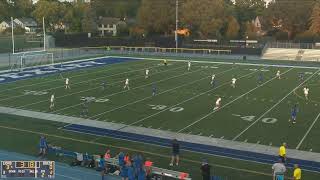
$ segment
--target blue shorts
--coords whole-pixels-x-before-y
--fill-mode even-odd
[[[173,157],[174,156],[177,156],[181,153],[177,152],[172,152]]]

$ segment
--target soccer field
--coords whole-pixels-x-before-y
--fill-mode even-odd
[[[319,109],[320,103],[319,70],[315,68],[307,68],[284,66],[243,65],[228,63],[192,62],[190,71],[187,70],[187,62],[170,60],[167,66],[163,66],[162,61],[143,59],[72,71],[65,72],[7,83],[0,86],[0,106],[72,116],[80,117],[83,107],[83,99],[89,100],[88,108],[89,112],[87,118],[107,122],[119,123],[125,126],[135,126],[202,136],[278,147],[283,142],[287,142],[289,148],[307,151],[320,152],[320,143],[318,139],[320,132]],[[291,108],[296,104],[298,105],[297,124],[288,122],[291,116]],[[53,110],[49,110],[51,94],[55,94],[55,106]],[[214,110],[215,102],[218,97],[222,97],[221,106],[218,110]],[[309,101],[304,98],[303,87],[309,87]],[[125,78],[130,79],[130,90],[123,89]],[[70,78],[70,90],[64,88],[65,78]],[[214,87],[210,84],[212,74],[216,74],[216,82]],[[234,76],[237,80],[235,88],[231,87],[231,80]],[[152,96],[152,89],[155,85],[157,91],[156,96]],[[150,69],[149,77],[145,78],[145,69]],[[281,79],[276,78],[276,73],[279,69],[281,73]],[[262,75],[263,81],[259,83],[258,78]],[[102,83],[106,83],[106,89],[102,88]],[[303,72],[303,80],[298,76]]]

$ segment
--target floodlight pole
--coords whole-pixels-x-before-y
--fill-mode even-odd
[[[178,16],[178,10],[179,4],[178,0],[176,0],[176,25],[175,36],[176,50],[176,54],[178,50],[178,32],[177,34],[178,28],[178,21],[179,23]]]
[[[13,17],[11,17],[11,26],[12,40],[12,49],[13,55],[15,53],[15,49],[14,36],[14,26]]]
[[[44,41],[43,39],[44,43],[43,41],[44,45],[44,51],[46,51],[46,38],[45,25],[45,19],[43,16],[43,23],[42,21],[43,25],[43,29]]]

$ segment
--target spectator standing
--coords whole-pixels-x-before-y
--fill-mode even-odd
[[[138,171],[138,180],[146,180],[146,172],[144,167],[141,167],[140,171]]]
[[[128,180],[135,180],[135,172],[133,167],[131,161],[129,161],[127,162],[128,174]]]
[[[124,160],[125,156],[123,152],[120,152],[118,155],[119,166],[121,167],[125,166],[125,158]]]
[[[98,171],[102,172],[101,173],[102,180],[104,180],[104,176],[106,173],[107,172],[105,158],[104,160],[104,155],[100,155],[100,157],[98,165]]]
[[[105,160],[107,160],[111,158],[110,150],[108,149],[107,148],[105,155],[104,156]]]
[[[294,165],[293,180],[301,180],[302,173],[301,169],[300,169],[298,164],[296,164]]]
[[[177,162],[175,163],[177,167],[179,164],[179,159],[180,149],[180,145],[178,141],[176,140],[178,139],[174,139],[172,142],[172,156],[170,166],[173,166],[174,162]]]
[[[146,176],[146,180],[151,180],[152,176],[152,168],[153,162],[148,159],[145,161],[144,167],[145,165]]]
[[[283,143],[281,147],[280,145],[279,152],[279,156],[282,161],[282,163],[285,163],[286,161],[286,148],[287,144],[285,143]]]
[[[120,171],[120,175],[122,178],[122,180],[128,180],[128,167],[125,165],[121,167]]]
[[[284,175],[286,171],[286,168],[282,162],[282,159],[279,159],[277,163],[273,164],[272,168],[273,174],[273,180],[284,180]]]
[[[201,171],[202,177],[203,180],[210,180],[211,176],[211,172],[209,171],[211,171],[211,167],[208,163],[207,160],[203,160],[201,167]]]
[[[45,154],[46,155],[48,147],[47,141],[45,137],[43,136],[40,137],[39,150],[39,156],[41,156],[41,158],[44,158]]]

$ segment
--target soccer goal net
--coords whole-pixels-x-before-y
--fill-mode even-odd
[[[12,64],[11,69],[14,70],[19,70],[21,71],[26,68],[29,67],[37,66],[42,65],[49,65],[54,63],[54,58],[53,53],[51,53],[43,51],[44,52],[27,52],[16,54],[15,54],[13,63]]]

